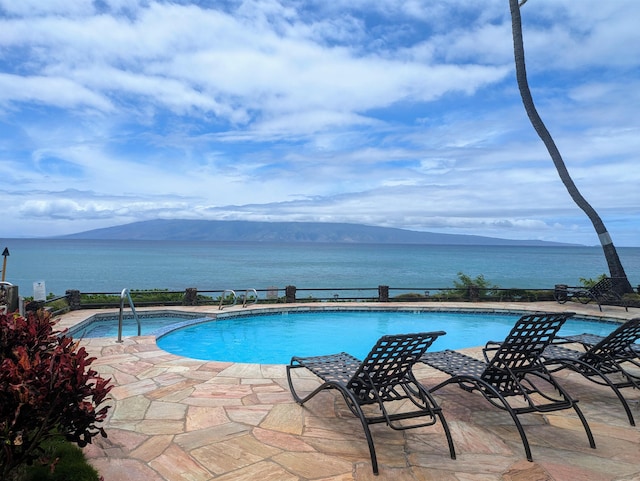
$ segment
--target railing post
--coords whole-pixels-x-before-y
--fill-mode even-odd
[[[185,291],[185,297],[184,295],[183,305],[188,306],[195,306],[199,303],[197,298],[198,294],[197,292],[197,288],[187,288]]]
[[[378,301],[381,302],[389,302],[389,286],[383,285],[379,285],[378,288]]]
[[[0,305],[6,307],[6,312],[13,312],[19,309],[19,287],[3,281],[0,284]]]
[[[568,298],[568,285],[564,284],[556,284],[554,287],[554,298],[559,302],[566,302]]]
[[[81,298],[79,290],[66,290],[65,294],[67,299],[68,305],[71,311],[77,310],[81,309]]]
[[[469,299],[473,302],[479,302],[480,292],[479,286],[472,284],[468,286],[468,293]]]
[[[296,287],[290,285],[285,287],[285,302],[288,303],[295,303],[296,301]]]

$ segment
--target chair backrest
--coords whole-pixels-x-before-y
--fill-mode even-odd
[[[595,365],[615,359],[619,360],[626,357],[632,358],[638,355],[629,348],[640,338],[640,317],[629,320],[622,324],[607,336],[596,344],[589,348],[582,357],[582,360],[590,364]]]
[[[592,296],[596,298],[605,298],[613,294],[616,295],[621,295],[623,291],[620,278],[615,278],[605,277],[588,289]]]
[[[380,338],[363,361],[346,386],[354,393],[360,403],[376,402],[376,394],[384,400],[388,400],[397,397],[394,390],[399,385],[408,380],[407,376],[413,366],[439,336],[444,335],[445,331],[437,331],[411,334],[393,335],[385,335]]]
[[[518,379],[522,378],[529,371],[541,369],[542,364],[538,358],[544,350],[552,341],[566,320],[574,315],[571,311],[562,313],[538,313],[521,316],[505,339],[496,350],[482,375],[482,379],[495,387],[502,392],[517,392],[519,388],[512,374]]]

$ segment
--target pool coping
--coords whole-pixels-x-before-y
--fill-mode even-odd
[[[146,334],[153,337],[157,340],[176,330],[204,323],[232,318],[274,315],[285,312],[338,312],[342,311],[357,312],[385,311],[418,313],[425,312],[480,314],[511,314],[522,315],[533,312],[564,311],[568,310],[576,312],[577,317],[590,321],[618,323],[626,319],[610,312],[593,312],[577,305],[573,306],[559,305],[555,302],[541,310],[539,302],[533,309],[523,307],[532,305],[533,303],[506,306],[498,306],[493,303],[440,303],[436,304],[420,302],[399,303],[329,302],[314,304],[303,303],[268,305],[255,304],[247,307],[231,307],[226,310],[207,306],[148,307],[136,310],[139,318],[155,316],[170,317],[192,317],[159,328]],[[78,322],[60,327],[67,330],[74,337],[92,322],[118,317],[119,309],[96,312]],[[130,311],[123,315],[123,319],[133,319],[133,315]],[[558,307],[552,310],[553,305]]]

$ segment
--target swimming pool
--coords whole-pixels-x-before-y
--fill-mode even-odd
[[[360,358],[364,357],[380,336],[387,334],[408,333],[443,330],[448,334],[437,339],[430,350],[456,349],[484,345],[487,340],[503,340],[522,313],[437,311],[357,310],[324,310],[310,312],[288,311],[267,314],[221,318],[206,322],[195,321],[192,325],[170,330],[159,335],[157,343],[160,348],[171,353],[195,359],[266,364],[287,364],[292,356],[308,356],[330,354],[344,351]],[[569,335],[587,332],[604,335],[609,333],[618,325],[612,322],[598,322],[582,319],[569,319],[561,329],[560,335]]]
[[[177,311],[160,311],[162,310],[148,313],[138,313],[141,327],[141,335],[151,335],[168,326],[199,319],[205,321],[213,319],[209,317],[204,317],[200,314]],[[69,335],[78,338],[117,337],[118,333],[118,324],[119,320],[118,315],[110,314],[95,314],[69,330]],[[137,323],[132,315],[128,314],[123,317],[123,328],[122,335],[126,337],[137,335]]]

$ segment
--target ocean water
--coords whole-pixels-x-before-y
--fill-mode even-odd
[[[395,288],[429,289],[452,287],[460,271],[472,277],[482,274],[488,282],[502,288],[550,288],[559,283],[578,286],[580,277],[594,278],[608,271],[601,247],[534,247],[359,244],[190,242],[186,241],[118,241],[42,239],[0,239],[0,251],[7,247],[10,252],[6,265],[5,280],[19,286],[20,296],[32,296],[34,282],[44,282],[46,292],[61,296],[68,289],[77,289],[83,292],[120,292],[123,288],[183,290],[188,287],[195,287],[202,291],[232,289],[239,291],[294,285],[300,289],[327,288],[376,288],[379,284]],[[640,285],[640,248],[625,247],[617,250],[632,286]]]

